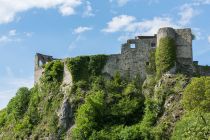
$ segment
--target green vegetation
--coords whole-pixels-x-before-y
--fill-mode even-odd
[[[149,65],[146,65],[146,68],[147,74],[151,74],[151,75],[156,73],[156,64],[155,60],[156,62],[155,57],[155,52],[157,51],[153,50],[155,51],[151,51],[149,55]]]
[[[146,69],[151,73],[143,83],[138,76],[131,80],[128,78],[122,78],[118,71],[114,77],[103,76],[101,72],[106,62],[107,56],[103,55],[77,57],[66,60],[68,67],[72,74],[73,80],[73,85],[65,90],[62,84],[64,64],[59,60],[48,63],[44,66],[45,69],[39,83],[31,89],[25,88],[20,88],[17,92],[16,96],[11,100],[6,108],[0,111],[0,139],[10,140],[13,139],[40,139],[44,138],[65,139],[86,140],[147,140],[172,139],[176,140],[189,139],[193,139],[197,140],[204,139],[209,139],[210,135],[210,78],[205,77],[195,78],[190,78],[181,74],[173,75],[169,75],[162,76],[158,81],[156,78],[156,65],[159,76],[173,65],[167,61],[163,61],[160,57],[162,48],[166,54],[173,49],[168,49],[167,44],[171,44],[172,40],[167,39],[160,44],[165,44],[156,54],[155,58],[155,52],[150,53],[150,64]],[[59,112],[64,99],[68,101],[72,120],[67,124],[68,128],[63,127],[60,123]],[[173,60],[173,56],[169,56],[169,60]],[[72,126],[71,122],[75,124],[74,127],[70,128]],[[153,63],[155,59],[157,64]],[[159,67],[164,64],[163,68]]]
[[[175,64],[176,60],[176,49],[175,42],[172,38],[166,37],[165,38],[161,38],[159,42],[159,46],[157,47],[155,56],[156,62],[157,76],[159,79],[162,75],[164,73],[171,69]]]
[[[101,71],[105,64],[107,59],[107,56],[105,55],[94,55],[92,56],[80,56],[73,58],[69,58],[67,61],[68,67],[72,74],[73,80],[75,82],[79,81],[80,80],[84,80],[88,81],[91,76],[99,76],[101,73]]]
[[[184,116],[176,125],[175,130],[173,134],[173,139],[193,139],[197,140],[204,139],[209,139],[210,137],[210,86],[210,78],[208,77],[202,77],[200,78],[193,78],[191,82],[187,87],[183,95],[183,100],[182,102],[187,113]]]
[[[124,127],[132,125],[139,122],[138,121],[142,119],[144,98],[141,93],[141,89],[138,89],[135,85],[135,81],[127,83],[125,80],[119,78],[118,74],[111,80],[106,80],[102,78],[97,79],[91,86],[91,90],[89,90],[85,99],[85,103],[81,105],[77,111],[77,116],[76,114],[75,122],[77,127],[73,130],[73,139],[88,139],[88,138],[92,139],[104,137],[109,137],[105,135],[111,131],[107,128],[114,126],[117,128],[120,127],[124,132]],[[116,133],[112,135],[117,135]]]
[[[58,60],[54,61],[48,63],[44,65],[45,73],[44,71],[45,75],[43,78],[44,81],[47,82],[53,81],[56,82],[62,82],[63,77],[62,72],[63,74],[64,65],[61,61]]]
[[[63,100],[63,95],[60,91],[60,85],[62,80],[63,72],[63,63],[59,61],[55,61],[49,63],[45,65],[45,69],[43,77],[42,77],[39,85],[35,85],[32,89],[20,88],[17,92],[16,96],[11,100],[6,108],[0,112],[0,132],[2,139],[8,140],[15,139],[25,139],[31,136],[35,139],[46,136],[49,134],[57,134],[58,127],[59,127],[55,120],[58,120],[58,116],[56,115],[53,116],[54,112],[60,108],[61,101]],[[56,123],[56,125],[52,125],[52,123]]]

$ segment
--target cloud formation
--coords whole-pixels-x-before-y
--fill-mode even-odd
[[[133,16],[125,15],[121,15],[119,16],[113,17],[111,21],[107,23],[107,27],[102,30],[104,32],[113,33],[111,32],[116,32],[122,30],[127,27],[131,24],[133,24],[133,22],[137,19]]]
[[[156,33],[157,31],[160,27],[164,27],[169,26],[177,28],[178,26],[174,24],[171,18],[167,17],[154,17],[153,19],[147,20],[137,21],[137,20],[134,16],[124,15],[119,15],[121,16],[113,17],[112,20],[107,23],[107,27],[101,30],[104,32],[112,33],[121,31],[122,32],[137,32],[145,35],[152,34]]]
[[[90,27],[84,27],[80,26],[80,27],[75,28],[73,32],[75,34],[79,34],[92,30],[92,28]]]
[[[90,2],[88,1],[86,1],[85,9],[83,13],[83,17],[91,17],[96,15],[93,13],[93,9]]]
[[[40,8],[45,9],[54,8],[58,8],[59,12],[64,16],[68,16],[74,14],[75,12],[75,8],[80,5],[82,4],[82,0],[14,0],[10,1],[6,0],[0,0],[0,23],[7,23],[12,22],[15,18],[16,14],[22,12],[29,10],[33,8]]]
[[[14,42],[17,43],[23,41],[23,37],[30,37],[32,34],[32,33],[27,32],[21,33],[17,33],[17,30],[15,29],[11,29],[13,30],[10,30],[6,33],[4,35],[0,35],[0,46],[2,46],[8,43]],[[29,35],[30,33],[30,36]]]
[[[174,23],[171,17],[155,17],[152,19],[137,21],[137,20],[134,16],[124,15],[119,15],[121,16],[113,17],[112,20],[107,23],[107,27],[101,30],[104,32],[111,33],[117,32],[121,32],[123,34],[117,39],[120,41],[124,41],[131,37],[133,37],[137,35],[152,35],[156,33],[157,33],[158,29],[162,27],[171,27],[178,28],[179,26],[179,25]]]
[[[186,25],[190,23],[191,19],[199,14],[199,13],[192,5],[188,4],[185,4],[180,7],[180,12],[178,13],[180,17],[179,24],[184,25]]]
[[[208,37],[208,41],[210,44],[210,34]]]
[[[123,6],[129,2],[131,0],[110,0],[110,2],[112,2],[116,1],[119,6]]]

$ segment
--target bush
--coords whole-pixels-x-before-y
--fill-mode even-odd
[[[159,44],[159,45],[156,50],[155,57],[156,67],[157,73],[157,77],[160,78],[160,76],[169,70],[175,65],[176,59],[176,47],[175,42],[172,38],[166,37],[165,38],[161,38]]]
[[[205,140],[209,139],[210,135],[210,113],[202,113],[202,118],[201,116],[201,112],[190,112],[190,113],[185,115],[176,125],[171,139],[173,140],[177,140],[177,139],[181,140],[188,139],[198,140],[207,139]]]
[[[6,114],[6,109],[2,110],[0,112],[0,128],[4,126],[6,121],[6,117],[7,113]]]
[[[70,58],[67,60],[67,64],[69,69],[71,72],[73,79],[74,82],[76,82],[80,80],[84,80],[88,81],[92,76],[98,76],[100,75],[103,68],[106,62],[107,58],[107,56],[105,55],[95,55],[91,56],[79,56],[74,58]]]
[[[183,100],[182,102],[186,110],[190,111],[195,109],[199,110],[210,111],[210,78],[208,77],[203,77],[199,78],[194,78],[191,82],[186,88],[183,94]]]
[[[99,129],[98,123],[103,119],[103,113],[105,112],[104,107],[104,93],[102,92],[96,92],[98,93],[89,94],[91,95],[86,98],[85,104],[84,104],[78,109],[75,122],[77,127],[74,129],[73,130],[73,139],[78,139],[78,140],[82,139],[86,139],[90,136],[93,131]]]
[[[44,81],[49,82],[62,82],[63,76],[64,65],[63,62],[62,62],[58,60],[54,61],[48,63],[44,65],[44,70],[45,68],[44,73]]]
[[[85,98],[85,103],[77,110],[77,114],[75,120],[76,126],[73,130],[73,138],[76,139],[117,139],[121,136],[115,133],[122,131],[125,137],[130,136],[134,133],[133,131],[134,129],[129,128],[123,131],[124,127],[120,125],[129,126],[139,122],[143,116],[143,112],[144,104],[143,106],[144,98],[141,93],[141,90],[139,85],[136,80],[128,84],[125,80],[121,79],[120,75],[116,74],[112,80],[106,80],[101,77],[95,78],[90,87]],[[111,127],[116,125],[111,131],[106,129]]]
[[[28,88],[22,87],[24,88],[20,88],[17,92],[16,95],[9,103],[7,107],[7,112],[8,114],[12,114],[16,120],[19,119],[21,119],[24,115],[28,108],[28,104],[30,100],[30,90],[29,92]]]

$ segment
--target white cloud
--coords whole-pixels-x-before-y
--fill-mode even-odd
[[[76,34],[80,34],[84,32],[86,32],[92,30],[92,28],[90,27],[85,27],[79,26],[81,27],[76,27],[78,28],[74,29],[73,33]]]
[[[168,26],[177,28],[178,26],[174,24],[171,18],[167,17],[154,17],[153,19],[149,20],[147,20],[137,21],[135,17],[126,15],[119,15],[121,16],[114,17],[111,21],[106,24],[108,25],[105,29],[101,30],[105,32],[111,32],[109,33],[121,31],[122,32],[137,32],[146,35],[152,34],[156,33],[159,28],[162,27],[166,27]]]
[[[8,34],[10,35],[8,36],[15,36],[16,34],[16,30],[14,29],[12,30],[10,30]]]
[[[119,32],[123,33],[122,34],[118,39],[120,41],[124,41],[128,39],[129,38],[133,38],[134,36],[141,35],[155,35],[153,34],[157,33],[158,29],[162,27],[169,27],[178,28],[179,26],[173,22],[173,20],[169,17],[154,17],[153,19],[138,21],[137,20],[135,17],[126,15],[122,15],[120,16],[114,17],[111,21],[107,23],[107,27],[104,29],[102,31],[110,33]]]
[[[25,36],[30,37],[33,35],[33,32],[24,32]]]
[[[131,0],[110,0],[110,2],[115,2],[113,1],[118,2],[116,3],[120,6],[123,6],[129,2]]]
[[[1,45],[6,43],[13,42],[21,42],[22,40],[22,39],[17,37],[16,35],[17,35],[15,28],[14,30],[12,30],[8,31],[8,33],[4,35],[1,35],[0,37],[0,41]]]
[[[210,44],[210,36],[208,36],[208,41]]]
[[[90,2],[88,0],[86,3],[85,9],[83,15],[83,17],[91,17],[95,15],[93,12],[93,10]]]
[[[206,4],[210,4],[210,0],[194,0],[195,5],[197,2],[197,5],[201,5],[201,4],[205,5]]]
[[[11,41],[11,39],[4,35],[0,37],[0,43],[6,43]]]
[[[108,32],[110,33],[112,32],[116,32],[121,30],[126,27],[130,24],[132,24],[132,21],[133,23],[136,19],[135,17],[126,15],[119,15],[121,16],[113,17],[111,21],[106,24],[108,25],[105,29],[101,30],[104,32]]]
[[[74,14],[75,12],[75,8],[80,5],[82,0],[15,0],[11,1],[5,0],[0,0],[0,23],[8,23],[14,20],[17,13],[23,12],[29,10],[33,8],[40,8],[45,9],[54,8],[58,8],[59,12],[63,15],[65,16]]]
[[[186,4],[182,5],[180,8],[180,12],[178,14],[180,15],[180,19],[179,24],[184,25],[188,25],[186,24],[190,23],[191,19],[199,14],[200,13],[196,10],[195,9],[192,5]]]

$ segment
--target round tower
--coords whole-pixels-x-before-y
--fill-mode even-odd
[[[161,28],[158,30],[157,37],[157,48],[159,46],[159,42],[161,38],[169,37],[175,40],[176,40],[176,33],[174,29],[170,27],[163,27],[165,28]]]

